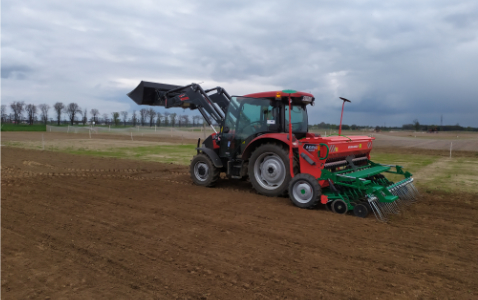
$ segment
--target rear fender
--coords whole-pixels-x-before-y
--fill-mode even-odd
[[[254,149],[261,144],[268,143],[277,143],[282,145],[286,148],[288,149],[289,147],[288,134],[284,133],[271,133],[269,134],[264,134],[257,137],[250,142],[244,150],[242,154],[242,159],[245,160],[249,159]],[[293,139],[293,148],[297,148],[298,147],[298,143],[296,139]]]

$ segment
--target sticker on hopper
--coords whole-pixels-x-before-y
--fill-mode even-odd
[[[318,145],[314,144],[305,144],[304,147],[305,150],[309,152],[313,152],[317,151],[318,147]]]

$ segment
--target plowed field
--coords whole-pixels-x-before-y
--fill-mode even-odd
[[[1,209],[2,225],[2,299],[315,299],[427,299],[431,298],[474,299],[478,298],[478,233],[476,200],[469,194],[424,193],[419,201],[387,224],[380,223],[371,216],[365,219],[334,214],[323,209],[304,210],[293,207],[287,198],[270,198],[254,194],[248,182],[221,180],[217,189],[194,186],[189,177],[187,167],[169,164],[78,156],[55,152],[2,147]]]

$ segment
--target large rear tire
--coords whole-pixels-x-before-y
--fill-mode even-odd
[[[294,177],[290,182],[288,192],[289,190],[289,196],[293,204],[301,208],[305,208],[310,209],[316,207],[319,202],[319,197],[321,194],[321,188],[316,178],[311,175],[306,173],[302,173],[294,176]]]
[[[190,169],[190,174],[192,179],[195,184],[202,186],[212,187],[216,184],[220,176],[220,170],[214,166],[214,165],[207,155],[202,153],[197,155],[191,160]]]
[[[268,196],[280,196],[286,194],[291,178],[288,151],[281,146],[276,144],[267,143],[260,146],[253,152],[249,160],[248,171],[250,180],[255,190],[260,194]]]

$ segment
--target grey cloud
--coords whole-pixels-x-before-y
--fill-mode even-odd
[[[401,124],[418,117],[421,123],[431,123],[442,113],[453,125],[457,122],[478,126],[474,112],[478,111],[478,88],[476,84],[478,59],[477,19],[478,5],[473,1],[349,1],[174,1],[152,1],[141,0],[111,4],[92,0],[63,2],[51,1],[8,1],[2,3],[2,101],[78,101],[81,105],[108,111],[139,108],[124,95],[142,79],[179,84],[203,81],[207,87],[220,83],[232,94],[245,94],[275,87],[290,88],[311,92],[317,97],[317,106],[310,108],[311,122],[338,122],[341,104],[337,96],[349,97],[354,102],[347,106],[344,121],[350,124]],[[29,91],[21,90],[24,80],[32,87]],[[13,69],[27,65],[29,70]],[[22,85],[18,83],[23,75]]]

